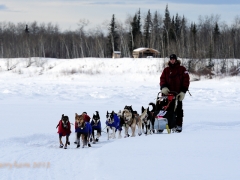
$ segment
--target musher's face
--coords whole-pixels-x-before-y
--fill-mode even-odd
[[[176,59],[171,58],[170,61],[171,64],[175,64],[176,60]]]

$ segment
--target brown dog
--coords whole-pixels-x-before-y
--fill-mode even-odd
[[[131,137],[135,137],[135,132],[137,123],[136,119],[132,113],[132,112],[127,109],[124,109],[123,112],[123,116],[125,127],[125,137],[128,137],[128,131],[129,127],[131,127],[132,133]]]
[[[89,142],[89,138],[92,132],[92,129],[90,123],[85,121],[84,119],[84,115],[78,115],[76,112],[75,115],[75,131],[77,135],[76,136],[77,148],[81,147],[80,146],[80,136],[81,136],[83,144],[83,148],[88,144],[89,147],[91,147],[90,143]]]

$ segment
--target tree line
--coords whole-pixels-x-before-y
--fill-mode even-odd
[[[160,57],[165,57],[174,52],[178,57],[192,59],[196,60],[209,59],[210,65],[212,59],[240,58],[240,17],[236,16],[231,26],[221,21],[219,15],[204,16],[206,17],[199,16],[198,23],[194,22],[188,22],[187,18],[178,14],[171,16],[167,5],[163,16],[157,11],[152,13],[149,9],[143,16],[140,9],[133,15],[128,17],[124,23],[118,21],[114,13],[105,27],[106,31],[98,27],[86,30],[89,22],[84,19],[80,20],[77,29],[73,31],[67,31],[61,32],[58,26],[51,23],[45,24],[39,24],[35,21],[26,25],[26,23],[20,23],[16,24],[9,22],[0,22],[0,58],[7,58],[32,57],[41,57],[64,58],[64,59],[75,58],[93,57],[106,58],[112,57],[113,51],[120,51],[122,57],[132,57],[132,51],[137,48],[144,47],[156,49],[160,52]]]

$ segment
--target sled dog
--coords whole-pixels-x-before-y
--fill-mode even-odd
[[[56,127],[57,129],[58,127],[59,140],[60,146],[58,147],[62,148],[67,149],[67,145],[70,145],[69,138],[71,131],[71,127],[68,116],[65,116],[63,113],[61,119]],[[66,140],[65,145],[64,145],[63,145],[62,138],[64,136],[66,136]]]
[[[154,130],[155,114],[155,104],[151,102],[150,101],[148,108],[145,109],[142,105],[142,113],[140,117],[141,117],[143,124],[142,124],[143,126],[143,130],[145,127],[145,134],[147,135],[152,133],[153,132],[154,134]],[[152,107],[151,111],[149,110],[149,106],[153,106]]]
[[[100,116],[98,111],[96,111],[96,114],[93,114],[92,121],[91,120],[92,132],[92,138],[91,136],[90,141],[94,141],[93,142],[94,145],[97,141],[98,143],[99,138],[101,135],[101,125]],[[97,137],[95,138],[94,130],[95,131],[97,131]]]
[[[80,137],[81,137],[83,144],[83,149],[87,144],[89,148],[90,147],[91,147],[89,140],[90,136],[92,132],[92,128],[89,122],[87,122],[84,120],[84,116],[82,115],[78,115],[76,112],[75,115],[75,131],[77,134],[77,148],[81,147],[80,146]]]
[[[134,122],[136,121],[136,125],[138,128],[138,135],[140,136],[142,133],[142,121],[138,113],[136,113],[138,112],[132,109],[132,105],[130,106],[126,105],[124,108],[123,113],[122,112],[122,117],[124,117],[124,115],[125,111],[124,110],[127,110],[131,113],[132,113],[132,118],[135,119]],[[126,124],[127,125],[125,120],[123,120],[123,124],[125,125],[126,128]],[[129,137],[130,136],[129,134],[125,135]]]
[[[107,111],[106,116],[106,124],[107,128],[108,140],[111,138],[115,139],[116,137],[116,135],[115,134],[117,130],[119,133],[118,138],[121,138],[121,133],[122,129],[120,125],[120,120],[116,113],[114,111],[110,112]],[[110,130],[112,130],[112,132],[110,135]]]
[[[123,112],[123,116],[125,128],[125,137],[126,137],[130,136],[128,134],[129,126],[131,129],[132,133],[131,137],[135,137],[135,132],[137,123],[136,119],[133,114],[132,112],[127,109],[124,109]]]

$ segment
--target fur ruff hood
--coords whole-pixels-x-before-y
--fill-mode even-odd
[[[174,64],[178,64],[181,65],[181,60],[176,60],[176,63]],[[166,61],[166,66],[170,67],[170,59],[167,63]]]

